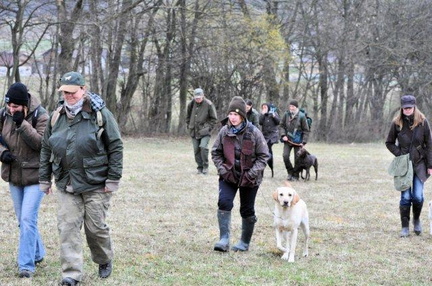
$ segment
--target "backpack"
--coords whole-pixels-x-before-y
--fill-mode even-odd
[[[309,128],[309,130],[311,130],[313,119],[310,117],[308,115],[306,110],[302,108],[298,109],[300,110],[301,114],[303,114],[306,118],[307,123]]]
[[[33,112],[32,117],[32,127],[35,128],[37,123],[38,116],[46,112],[46,110],[39,105]],[[1,112],[1,122],[3,125],[6,117],[6,108],[2,108],[0,112]]]

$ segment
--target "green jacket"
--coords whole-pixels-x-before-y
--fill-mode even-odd
[[[283,117],[280,122],[279,128],[279,132],[280,138],[287,136],[288,138],[292,137],[290,135],[294,133],[294,131],[303,133],[302,134],[302,139],[303,143],[307,143],[308,141],[310,130],[307,122],[306,117],[299,109],[298,112],[293,116],[292,117],[289,111],[288,111],[284,113]]]
[[[253,108],[251,108],[249,112],[247,114],[247,120],[251,122],[254,125],[260,129],[259,120],[260,115],[258,111]]]
[[[186,122],[189,133],[192,138],[200,139],[202,137],[211,135],[211,132],[217,122],[217,115],[216,110],[212,102],[208,99],[204,98],[202,102],[198,104],[194,99],[188,104]]]
[[[60,111],[59,117],[54,124],[51,122],[52,114],[42,142],[41,159],[39,178],[41,184],[51,183],[51,176],[54,175],[56,187],[61,190],[66,190],[67,185],[71,185],[74,192],[79,193],[92,191],[104,188],[107,181],[119,181],[122,175],[123,153],[123,144],[117,123],[112,113],[103,105],[95,108],[93,100],[95,96],[103,102],[98,95],[92,94],[92,100],[87,94],[82,109],[72,120],[68,119],[64,106]],[[103,120],[103,134],[99,137],[98,132],[101,127],[97,124],[96,116],[96,110],[100,110]]]

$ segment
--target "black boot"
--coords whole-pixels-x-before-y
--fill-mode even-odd
[[[226,252],[229,251],[230,233],[231,212],[230,211],[226,211],[218,210],[217,214],[220,232],[220,241],[215,244],[214,249],[216,251]]]
[[[399,209],[400,209],[400,213],[402,228],[400,235],[400,237],[408,237],[409,235],[409,229],[410,211],[410,206],[400,206]]]
[[[254,226],[257,220],[256,216],[250,216],[252,217],[243,218],[242,221],[242,229],[241,240],[235,245],[232,248],[233,251],[247,251],[249,246],[254,229]]]
[[[420,235],[422,231],[422,227],[420,221],[420,216],[423,205],[423,202],[419,203],[413,203],[413,219],[414,231],[416,235]]]

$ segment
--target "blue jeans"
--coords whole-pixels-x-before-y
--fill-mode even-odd
[[[413,183],[413,187],[405,191],[402,191],[401,193],[400,206],[411,206],[412,202],[414,204],[423,203],[424,199],[424,194],[423,196],[424,188],[424,184],[414,173]]]
[[[38,184],[21,187],[9,183],[9,187],[20,231],[19,239],[18,258],[18,266],[21,271],[25,269],[34,272],[35,270],[35,261],[41,260],[45,255],[45,249],[41,237],[39,233],[37,224],[38,220],[38,212],[44,193],[40,191]]]

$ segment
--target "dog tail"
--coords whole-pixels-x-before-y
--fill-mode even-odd
[[[315,158],[314,169],[314,170],[316,174],[316,179],[315,180],[319,179],[318,178],[318,162],[317,158]]]

